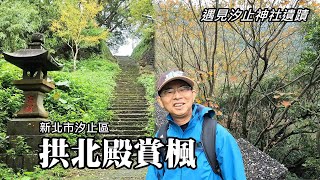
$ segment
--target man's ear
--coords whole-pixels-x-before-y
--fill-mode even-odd
[[[196,90],[192,90],[193,100],[194,103],[197,93]]]
[[[160,97],[161,96],[157,96],[157,101],[159,105],[163,108],[164,108],[162,101]]]

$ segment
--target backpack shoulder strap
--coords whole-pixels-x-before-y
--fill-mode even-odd
[[[169,123],[168,121],[166,122],[161,126],[159,130],[157,138],[158,137],[161,141],[165,146],[167,144],[167,131],[169,127]],[[164,145],[161,149],[160,147],[160,155],[162,158],[164,163],[165,160],[166,150],[166,149]]]
[[[220,168],[217,160],[216,153],[216,144],[215,146],[216,138],[216,131],[217,121],[213,118],[211,118],[207,115],[205,115],[202,127],[202,130],[201,139],[206,157],[213,171],[217,174],[222,178],[222,176]]]

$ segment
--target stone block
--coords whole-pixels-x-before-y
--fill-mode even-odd
[[[24,169],[29,171],[33,171],[35,165],[38,165],[39,161],[39,159],[38,154],[25,154],[14,157],[9,156],[6,154],[0,154],[0,162],[3,163],[7,164],[7,166],[14,169],[15,170]]]
[[[46,136],[42,135],[23,135],[24,139],[25,137],[25,142],[30,146],[32,151],[38,152],[39,150],[39,144],[43,143],[42,142],[42,138]],[[16,141],[17,135],[10,135],[9,138],[10,147],[14,148],[16,145]]]
[[[47,122],[50,120],[43,118],[16,118],[9,120],[7,124],[7,134],[10,135],[41,135],[41,133],[39,131],[40,123],[41,121],[45,121]]]

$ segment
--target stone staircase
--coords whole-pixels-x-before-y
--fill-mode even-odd
[[[146,131],[145,128],[148,122],[147,113],[147,102],[145,98],[144,99],[145,93],[143,86],[137,82],[137,78],[139,75],[138,67],[135,61],[125,56],[117,56],[118,63],[122,71],[117,80],[117,85],[113,99],[113,103],[110,108],[114,113],[113,121],[109,123],[109,134],[104,135],[105,138],[110,139],[116,138],[123,139],[127,138],[132,140],[132,145],[135,143],[137,138],[143,137]],[[123,168],[115,169],[113,166],[107,169],[74,169],[71,176],[62,179],[77,180],[92,180],[99,179],[112,180],[116,179],[123,180],[144,180],[147,171],[147,167],[139,169],[132,169]],[[137,162],[137,157],[136,152],[132,155],[133,167]]]
[[[135,61],[126,56],[117,56],[118,63],[122,71],[119,75],[117,81],[117,85],[115,90],[115,94],[113,98],[113,103],[110,109],[114,112],[114,116],[109,126],[110,133],[105,138],[113,138],[130,139],[135,142],[136,138],[143,137],[146,132],[145,127],[146,129],[148,121],[147,112],[147,108],[148,106],[147,101],[144,96],[145,96],[145,91],[143,86],[136,81],[139,75],[139,70],[137,65]]]

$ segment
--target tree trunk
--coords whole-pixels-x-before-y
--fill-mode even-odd
[[[76,71],[76,63],[77,57],[79,50],[78,46],[76,44],[75,51],[73,58],[73,71]]]

